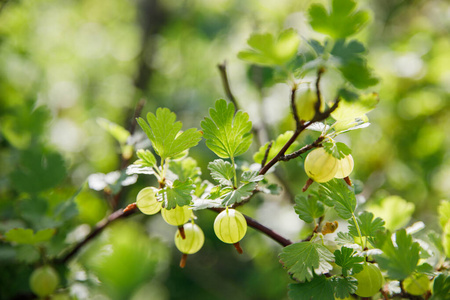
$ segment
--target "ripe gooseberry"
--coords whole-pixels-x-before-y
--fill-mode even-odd
[[[183,206],[178,206],[178,204],[175,208],[171,209],[162,208],[161,213],[163,218],[168,224],[176,226],[180,226],[184,224],[189,221],[190,217],[191,219],[192,212],[187,205]]]
[[[215,220],[214,225],[214,230],[216,235],[222,242],[230,244],[234,244],[238,252],[242,254],[242,250],[239,245],[239,241],[245,236],[247,229],[247,223],[245,217],[240,212],[233,209],[229,209],[227,208],[218,215]]]
[[[178,231],[176,232],[175,237],[175,244],[179,251],[185,254],[193,254],[199,251],[203,245],[205,239],[204,234],[202,230],[198,225],[192,223],[188,223],[184,225],[185,239],[183,239]]]
[[[363,270],[353,276],[358,280],[358,286],[355,294],[361,297],[371,297],[375,295],[379,291],[383,284],[384,279],[379,268],[375,265],[371,263],[363,263]]]
[[[354,167],[354,161],[351,153],[343,158],[338,160],[338,168],[334,177],[337,178],[344,178],[348,177],[351,173]]]
[[[53,293],[56,289],[59,283],[59,277],[56,271],[50,266],[46,265],[38,268],[34,270],[30,277],[29,284],[32,292],[41,297],[47,296]]]
[[[318,148],[311,151],[307,156],[305,160],[304,166],[306,174],[313,180],[320,183],[329,181],[334,178],[338,169],[338,159],[331,154],[327,152],[324,148]]]
[[[145,214],[150,215],[156,214],[157,213],[161,210],[162,206],[161,202],[157,201],[157,199],[156,195],[157,189],[156,189],[152,187],[146,187],[139,192],[136,199],[136,204],[140,211]]]

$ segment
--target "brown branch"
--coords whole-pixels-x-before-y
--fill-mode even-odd
[[[139,210],[135,208],[125,212],[121,209],[117,210],[110,215],[108,217],[97,223],[95,227],[83,240],[76,244],[74,248],[60,259],[59,260],[60,262],[65,264],[75,256],[81,249],[84,246],[90,241],[100,234],[108,225],[115,221],[119,219],[123,219],[132,215]]]
[[[324,139],[324,136],[319,136],[313,143],[306,145],[300,149],[284,156],[280,157],[280,161],[287,161],[296,158],[301,155],[314,148],[315,148],[319,147],[321,143]]]
[[[262,167],[266,164],[268,156],[268,155],[273,144],[273,141],[272,141],[270,142],[269,142],[268,146],[265,151],[264,157],[261,162],[261,167]]]
[[[297,86],[298,85],[294,84],[291,90],[291,112],[293,115],[294,119],[296,123],[296,127],[297,129],[300,125],[301,127],[302,122],[299,117],[297,111],[295,97],[296,99],[296,94]]]
[[[316,88],[317,100],[315,104],[315,108],[316,114],[319,113],[320,113],[320,109],[322,102],[321,94],[320,89],[320,80],[322,75],[325,71],[325,69],[323,67],[318,70],[316,82]]]
[[[222,63],[217,65],[218,69],[219,69],[222,81],[223,86],[226,94],[229,100],[234,104],[235,108],[235,112],[239,110],[239,107],[237,103],[236,99],[233,94],[231,90],[227,73],[226,65],[226,61],[225,61]]]
[[[285,247],[289,245],[293,244],[293,242],[286,238],[280,235],[271,229],[265,226],[254,219],[244,214],[243,214],[247,222],[247,225],[259,231]],[[209,208],[209,209],[218,213],[222,212],[225,209],[221,208]]]

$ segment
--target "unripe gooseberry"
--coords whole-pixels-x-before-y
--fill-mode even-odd
[[[313,118],[315,114],[315,107],[317,100],[317,96],[315,92],[311,89],[309,88],[303,92],[299,92],[297,97],[296,98],[296,105],[297,113],[298,117],[302,120],[309,121],[309,120],[314,119]]]
[[[423,274],[413,274],[405,279],[403,282],[403,287],[405,291],[412,295],[419,296],[425,294],[430,288],[430,280],[429,280],[427,275]]]
[[[339,166],[338,159],[324,149],[322,148],[318,148],[311,151],[307,156],[305,160],[304,166],[306,174],[313,180],[320,183],[328,181],[334,178]]]
[[[375,295],[379,291],[383,284],[383,277],[379,268],[375,265],[371,263],[363,263],[363,270],[352,276],[357,279],[358,283],[357,289],[355,294],[361,297],[371,297]]]
[[[192,223],[188,223],[183,226],[184,228],[185,238],[183,239],[179,231],[176,232],[175,237],[175,244],[179,251],[185,254],[193,254],[199,251],[203,245],[205,238],[202,229],[197,225]]]
[[[156,189],[152,187],[146,187],[139,192],[136,199],[136,204],[140,211],[145,214],[150,215],[156,214],[160,211],[162,206],[161,202],[157,201],[157,199],[156,195],[157,189]]]
[[[222,242],[230,244],[234,244],[239,242],[245,235],[247,230],[247,223],[244,216],[240,212],[233,209],[226,209],[219,214],[216,218],[214,224],[214,230],[216,235]]]
[[[41,297],[47,296],[53,293],[56,289],[59,283],[59,277],[56,271],[50,266],[42,266],[32,272],[29,282],[32,292]]]
[[[343,178],[348,177],[351,173],[354,167],[354,162],[351,153],[343,158],[338,160],[338,168],[334,177],[337,178]]]
[[[192,213],[191,208],[190,210],[188,205],[182,206],[178,206],[178,204],[175,208],[171,209],[162,208],[161,213],[163,218],[168,224],[176,226],[180,226],[188,222],[191,217]]]

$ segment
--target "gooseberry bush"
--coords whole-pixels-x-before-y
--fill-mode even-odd
[[[450,299],[449,259],[450,255],[450,202],[444,200],[438,210],[442,234],[430,232],[421,240],[414,234],[424,228],[422,221],[407,228],[408,217],[400,210],[397,222],[382,219],[383,214],[366,210],[366,204],[358,201],[362,183],[350,180],[353,169],[358,167],[357,159],[352,157],[350,148],[342,142],[341,135],[354,130],[361,130],[370,125],[367,114],[376,107],[379,100],[374,88],[379,82],[367,62],[365,45],[351,37],[364,28],[369,19],[368,12],[358,8],[354,0],[333,0],[330,5],[312,4],[308,11],[310,25],[321,39],[302,40],[294,29],[286,29],[275,35],[268,33],[256,33],[250,36],[247,48],[237,54],[243,62],[270,70],[276,81],[284,84],[290,91],[289,106],[293,129],[283,132],[275,139],[259,147],[250,161],[246,159],[257,134],[248,114],[241,110],[231,91],[225,64],[219,66],[229,101],[222,99],[216,101],[200,124],[201,129],[184,129],[176,114],[167,108],[160,108],[135,120],[152,146],[142,149],[126,140],[133,134],[119,125],[102,119],[98,124],[113,135],[120,145],[124,166],[117,181],[99,185],[89,182],[92,189],[106,191],[111,195],[118,195],[124,187],[135,182],[137,176],[156,178],[157,185],[143,188],[131,204],[114,212],[82,240],[52,256],[44,255],[51,240],[56,238],[59,224],[55,222],[53,227],[35,232],[31,229],[15,228],[4,233],[4,240],[16,246],[27,245],[39,249],[45,265],[36,269],[30,277],[31,291],[38,296],[45,297],[65,288],[67,265],[83,247],[112,222],[137,214],[154,215],[160,213],[164,221],[175,227],[175,247],[181,252],[180,268],[189,268],[188,255],[200,254],[206,237],[197,221],[198,211],[209,210],[217,213],[214,224],[210,224],[219,240],[234,247],[239,254],[246,251],[240,244],[250,227],[280,244],[279,261],[293,279],[288,289],[289,298],[296,299]],[[295,196],[295,204],[292,208],[301,220],[311,225],[311,230],[303,240],[291,241],[238,210],[245,205],[254,205],[252,199],[259,194],[279,194],[281,188],[273,182],[278,165],[295,159],[304,167],[298,169],[310,178],[302,184],[302,192]],[[205,179],[196,162],[189,154],[189,150],[203,141],[217,157],[207,165],[212,182]],[[402,198],[386,198],[379,208],[380,212],[403,206]],[[46,168],[58,168],[50,156]],[[59,214],[70,214],[70,209],[59,207]],[[322,79],[326,77],[335,84],[323,84]],[[45,176],[45,169],[38,171]]]

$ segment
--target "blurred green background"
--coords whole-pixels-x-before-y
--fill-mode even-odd
[[[183,128],[198,127],[216,99],[225,97],[217,65],[226,59],[232,89],[242,110],[249,112],[254,125],[261,130],[261,143],[294,126],[289,117],[289,86],[282,84],[274,84],[266,69],[253,67],[237,59],[236,53],[246,47],[246,41],[252,32],[275,32],[293,26],[305,40],[311,35],[305,12],[312,1],[266,0],[239,1],[235,0],[195,1],[163,0],[136,0],[84,1],[66,0],[2,1],[0,8],[0,235],[13,227],[41,228],[56,227],[58,232],[47,253],[54,256],[81,238],[113,209],[103,195],[88,188],[85,179],[92,173],[107,173],[120,168],[120,146],[96,121],[99,116],[128,128],[132,125],[134,111],[140,100],[145,99],[143,114],[164,106],[170,108],[184,124]],[[373,90],[380,93],[380,104],[369,115],[371,126],[366,129],[349,133],[342,139],[352,148],[356,166],[352,179],[365,183],[360,201],[375,201],[389,195],[399,195],[416,206],[412,221],[421,220],[432,228],[436,227],[436,207],[440,200],[450,198],[450,24],[450,3],[444,0],[380,0],[361,1],[359,5],[372,11],[372,24],[357,36],[368,47],[370,64],[382,81]],[[243,242],[244,254],[239,256],[233,248],[219,242],[212,231],[214,212],[201,211],[198,222],[206,234],[206,246],[197,254],[189,256],[186,269],[178,268],[179,255],[173,244],[175,229],[164,223],[159,215],[150,217],[141,215],[117,222],[86,247],[70,265],[67,280],[70,294],[77,299],[285,299],[289,277],[278,262],[279,245],[250,229]],[[284,182],[285,192],[279,197],[259,197],[242,210],[269,227],[294,240],[299,239],[304,226],[292,209],[291,197],[299,192],[306,179],[300,159],[283,164],[277,171]],[[27,278],[40,256],[33,247],[16,247],[0,243],[0,299],[19,299],[30,293]],[[35,187],[24,186],[23,181],[28,178],[27,168],[43,156],[54,177],[37,179]],[[116,207],[123,207],[133,201],[140,188],[155,182],[141,175],[136,185],[125,187]],[[217,157],[202,142],[189,153],[197,160],[207,179],[207,162]],[[257,149],[256,144],[243,158],[249,159]]]

